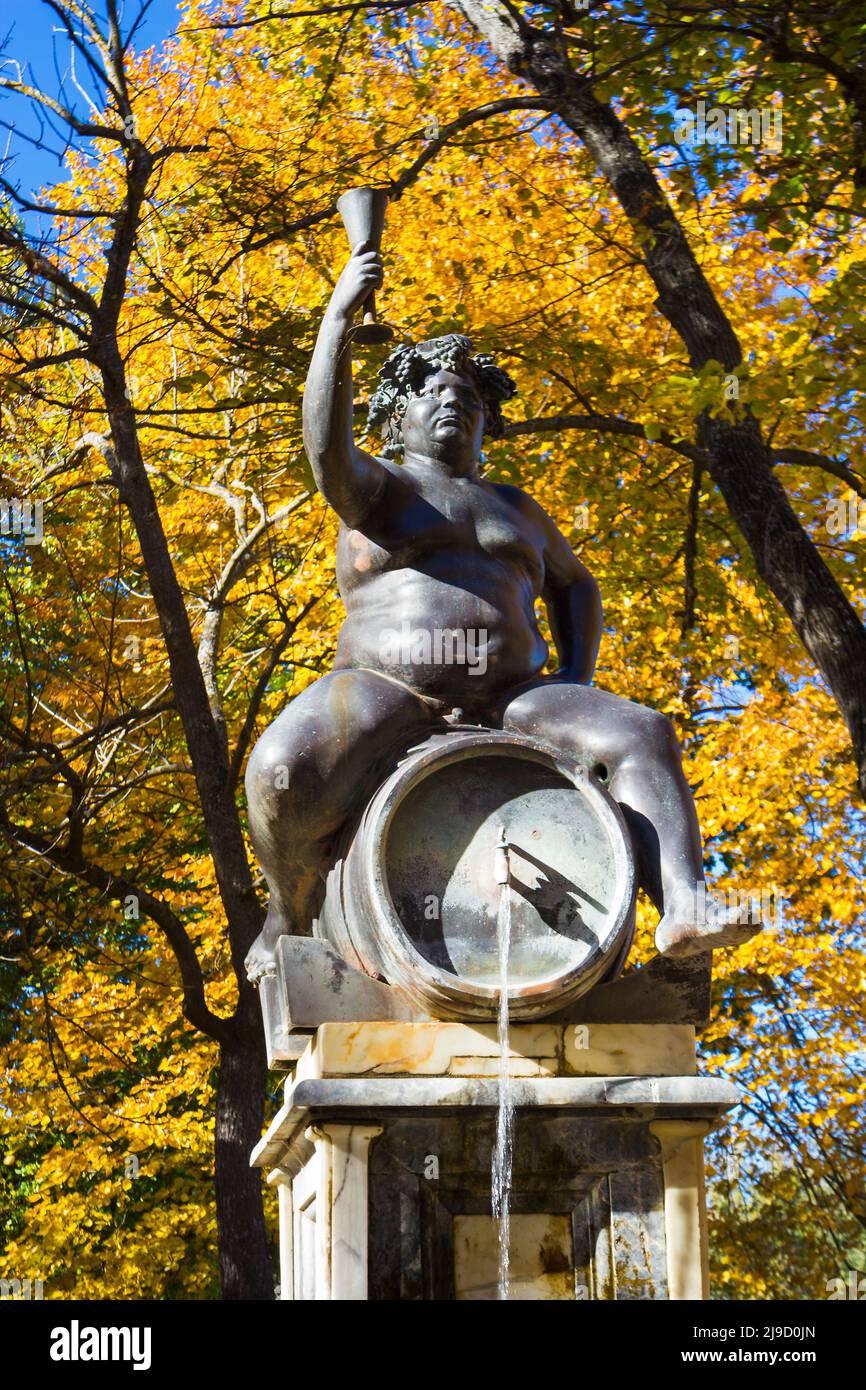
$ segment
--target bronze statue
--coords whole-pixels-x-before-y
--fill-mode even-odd
[[[542,508],[518,487],[481,480],[477,470],[482,437],[502,433],[501,403],[515,392],[511,380],[488,357],[473,357],[469,340],[455,335],[396,350],[384,365],[370,420],[383,426],[386,457],[373,457],[353,442],[352,318],[383,282],[382,260],[373,241],[357,243],[335,287],[318,336],[304,396],[304,440],[319,490],[341,519],[336,572],[346,612],[333,670],[304,691],[265,731],[249,759],[246,781],[253,844],[271,890],[266,924],[246,960],[253,981],[272,970],[278,936],[308,933],[325,873],[344,825],[362,809],[372,781],[413,741],[459,720],[530,734],[598,771],[627,818],[643,885],[661,914],[655,940],[660,953],[686,955],[744,941],[759,929],[729,916],[705,923],[688,910],[703,879],[699,826],[672,725],[663,715],[591,685],[603,620],[598,585]],[[539,630],[535,604],[545,602],[559,660],[557,672],[542,676],[549,650]]]

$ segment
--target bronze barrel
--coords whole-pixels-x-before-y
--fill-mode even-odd
[[[371,799],[329,877],[316,932],[359,969],[401,987],[427,1014],[446,1019],[490,1019],[496,1016],[499,993],[497,917],[502,889],[498,882],[496,845],[504,828],[508,846],[511,941],[508,970],[509,1014],[516,1021],[553,1015],[621,967],[634,929],[635,867],[628,833],[619,806],[592,772],[529,738],[481,728],[435,735],[409,751]]]

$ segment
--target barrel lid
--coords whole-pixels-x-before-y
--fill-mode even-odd
[[[631,925],[635,892],[635,871],[628,835],[619,807],[590,769],[525,736],[489,730],[436,735],[411,751],[374,798],[365,817],[363,854],[367,909],[376,917],[377,945],[389,980],[402,986],[425,1007],[458,1016],[492,1017],[498,1003],[500,974],[497,926],[505,895],[510,921],[507,987],[512,1018],[540,1016],[577,998],[605,975],[621,952]],[[503,828],[508,842],[509,884],[498,884],[496,844]]]

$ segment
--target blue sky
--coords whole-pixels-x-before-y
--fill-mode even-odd
[[[43,0],[16,0],[4,8],[0,31],[4,60],[15,59],[28,68],[24,77],[53,96],[59,95],[59,72],[62,77],[68,70],[70,45],[67,35],[60,33],[60,20]],[[11,141],[5,125],[0,131],[0,152],[14,157],[11,165],[7,163],[3,174],[26,195],[59,177],[61,171],[56,157],[29,144],[13,134]],[[152,0],[134,45],[141,50],[159,42],[174,31],[178,23],[179,0]],[[0,107],[0,118],[24,134],[36,135],[36,122],[25,100],[4,94]],[[140,9],[140,0],[120,0],[124,15],[123,30],[127,31]],[[90,0],[91,7],[101,19],[105,14],[105,0]],[[48,132],[50,143],[57,147],[58,140]],[[5,66],[5,75],[14,75],[14,70]],[[76,106],[83,107],[80,97]]]

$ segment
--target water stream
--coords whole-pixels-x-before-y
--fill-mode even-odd
[[[506,873],[505,881],[500,881],[497,927],[499,974],[498,1031],[499,1054],[498,1103],[491,1178],[492,1212],[498,1223],[498,1300],[509,1299],[509,1268],[510,1204],[512,1177],[514,1117],[509,1066],[508,964],[511,932],[511,891]],[[503,856],[507,862],[507,848]]]

